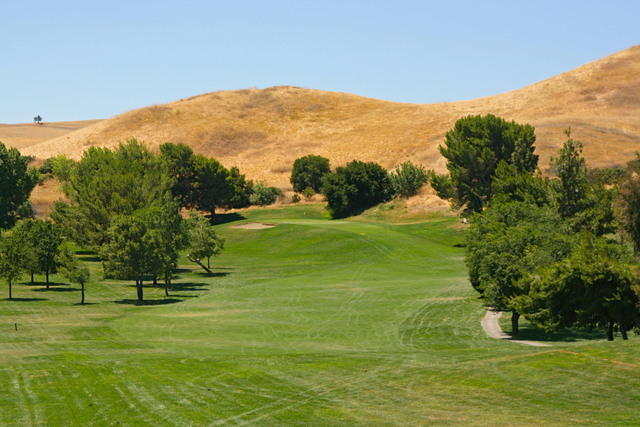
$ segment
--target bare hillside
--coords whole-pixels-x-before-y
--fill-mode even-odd
[[[491,113],[522,123],[529,123],[536,128],[537,152],[541,157],[541,168],[545,169],[549,159],[565,140],[563,130],[571,126],[574,137],[585,143],[585,155],[590,166],[622,165],[632,158],[640,146],[640,45],[552,78],[512,92],[469,101],[434,104],[403,104],[371,99],[349,94],[288,87],[217,92],[132,111],[45,141],[23,146],[22,153],[43,158],[62,153],[78,159],[89,145],[113,146],[133,137],[153,147],[165,142],[185,143],[199,153],[218,158],[226,167],[237,166],[250,178],[263,180],[286,189],[291,188],[288,179],[293,160],[307,154],[318,154],[329,158],[334,166],[356,159],[378,162],[388,169],[408,159],[439,171],[444,171],[444,161],[437,151],[445,133],[462,115]]]

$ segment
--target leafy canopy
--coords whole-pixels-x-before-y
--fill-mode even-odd
[[[435,189],[441,197],[451,200],[456,206],[464,206],[468,212],[479,212],[487,205],[492,196],[492,184],[498,164],[502,161],[514,166],[518,171],[533,173],[538,163],[538,156],[534,154],[535,135],[533,127],[506,121],[490,114],[485,116],[469,116],[459,119],[451,130],[446,133],[444,145],[439,147],[441,153],[446,159],[450,178],[437,178],[433,180]]]

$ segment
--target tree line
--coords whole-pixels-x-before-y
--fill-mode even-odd
[[[309,155],[295,160],[292,169],[290,180],[294,190],[308,197],[318,193],[322,194],[327,204],[327,208],[332,218],[342,218],[359,214],[369,208],[397,197],[412,197],[428,181],[429,173],[422,165],[414,165],[411,161],[407,161],[397,167],[390,173],[377,163],[354,160],[343,166],[331,171],[329,159],[316,155]]]
[[[582,143],[572,138],[570,128],[566,132],[567,140],[550,163],[555,177],[543,177],[537,165],[538,158],[534,153],[535,133],[531,126],[508,122],[492,115],[462,117],[447,134],[440,150],[447,161],[448,175],[432,176],[432,185],[441,197],[448,199],[470,219],[465,258],[471,283],[489,308],[512,312],[512,334],[518,334],[518,322],[521,314],[534,324],[547,330],[576,326],[605,328],[608,340],[613,340],[613,332],[617,329],[625,340],[631,327],[640,327],[640,285],[637,262],[622,236],[628,236],[635,251],[640,247],[640,220],[640,182],[635,169],[640,165],[640,156],[630,163],[627,171],[588,171],[582,153]]]

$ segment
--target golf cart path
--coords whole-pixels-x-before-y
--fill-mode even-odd
[[[497,312],[489,309],[481,321],[481,324],[484,330],[490,337],[503,340],[508,340],[512,342],[533,346],[545,347],[550,345],[545,343],[521,340],[516,340],[502,331],[498,321],[502,314],[502,312]]]

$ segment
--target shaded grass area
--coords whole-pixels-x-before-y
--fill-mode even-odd
[[[307,206],[282,209],[254,209],[242,213],[246,221],[267,221],[278,226],[262,230],[235,229],[233,221],[216,226],[226,240],[226,251],[211,263],[217,276],[201,275],[199,268],[182,257],[170,297],[165,298],[163,287],[145,286],[146,305],[136,305],[134,289],[130,283],[101,279],[99,262],[85,260],[92,270],[92,280],[87,286],[87,306],[77,305],[79,292],[42,292],[43,285],[15,284],[15,301],[0,301],[0,425],[114,425],[212,425],[221,424],[296,425],[402,425],[435,424],[501,425],[634,424],[640,422],[636,404],[640,399],[640,338],[607,342],[604,336],[566,331],[561,335],[546,335],[522,322],[526,339],[547,340],[553,347],[535,348],[488,338],[479,325],[485,309],[468,283],[463,263],[462,234],[455,219],[440,216],[409,225],[326,219],[321,209]],[[56,288],[74,288],[55,277]]]

